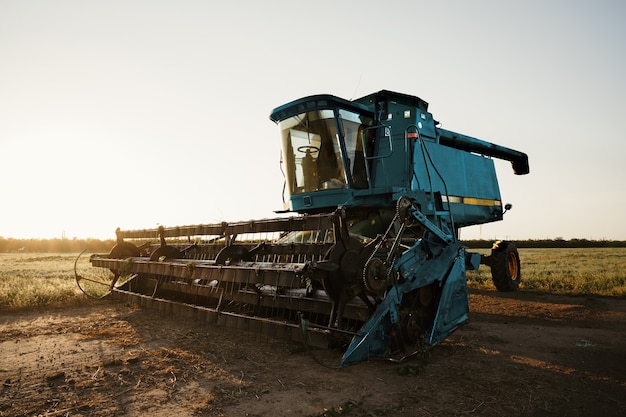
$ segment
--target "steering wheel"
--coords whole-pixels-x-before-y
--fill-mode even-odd
[[[311,145],[302,145],[304,146],[300,146],[296,149],[300,152],[305,153],[319,153],[320,150],[319,147],[318,147]]]

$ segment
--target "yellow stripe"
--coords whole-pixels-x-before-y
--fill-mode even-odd
[[[463,199],[463,203],[465,204],[474,205],[495,206],[501,206],[501,201],[497,200],[484,199],[476,198],[464,197]]]
[[[494,206],[501,206],[502,202],[499,200],[484,199],[468,197],[448,196],[450,197],[442,196],[442,201],[452,203],[461,203],[471,205]]]

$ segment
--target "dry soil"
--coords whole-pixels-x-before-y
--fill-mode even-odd
[[[600,297],[570,297],[519,292],[509,294],[492,291],[470,291],[470,321],[425,357],[398,364],[378,360],[339,369],[322,366],[298,345],[193,322],[109,301],[88,307],[0,314],[0,416],[369,416],[626,416],[626,300]],[[341,352],[315,351],[316,359],[326,365],[337,365]]]

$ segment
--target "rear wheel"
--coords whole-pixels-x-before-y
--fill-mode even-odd
[[[519,286],[521,279],[521,273],[519,253],[515,245],[510,242],[501,241],[495,244],[491,254],[490,264],[493,283],[499,291],[515,291]]]

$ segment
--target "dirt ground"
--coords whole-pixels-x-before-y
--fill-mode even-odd
[[[89,307],[0,315],[0,416],[345,416],[626,416],[626,300],[600,297],[569,297],[520,292],[508,294],[491,291],[470,291],[470,322],[456,331],[447,341],[432,350],[428,358],[400,364],[375,361],[334,370],[320,365],[300,346],[162,315],[115,302],[105,302]],[[339,364],[340,351],[316,351],[318,361],[331,365]]]

